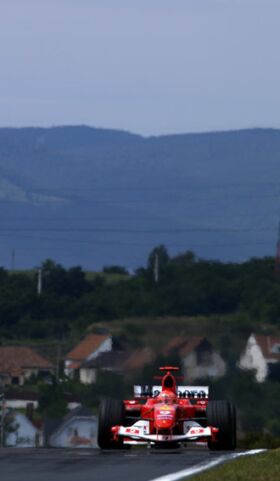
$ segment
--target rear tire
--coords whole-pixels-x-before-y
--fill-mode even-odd
[[[106,399],[101,402],[99,410],[98,427],[98,444],[101,449],[119,449],[123,448],[123,443],[122,439],[115,441],[113,439],[113,435],[111,431],[112,426],[120,425],[124,425],[125,413],[125,409],[122,401],[111,399]]]
[[[236,447],[236,411],[235,406],[231,402],[225,401],[210,401],[207,407],[206,413],[207,421],[207,425],[218,428],[219,430],[217,437],[217,442],[208,441],[208,446],[210,450],[234,450]]]

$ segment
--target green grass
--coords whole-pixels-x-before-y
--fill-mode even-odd
[[[244,456],[233,461],[190,478],[193,481],[273,481],[279,481],[280,477],[280,448],[252,456]]]
[[[211,341],[215,349],[221,352],[225,351],[225,343],[230,342],[230,348],[227,343],[227,354],[233,353],[235,359],[239,359],[240,355],[251,332],[274,335],[275,336],[280,335],[280,330],[275,326],[266,326],[266,330],[263,330],[263,326],[255,323],[236,314],[228,315],[217,315],[207,316],[176,316],[154,317],[150,316],[125,318],[98,322],[98,327],[108,329],[116,336],[125,336],[132,344],[152,347],[156,353],[161,352],[163,347],[168,343],[171,338],[179,335],[183,337],[194,336],[204,336]],[[94,329],[97,325],[96,321],[91,327]]]
[[[8,274],[11,275],[22,275],[27,276],[31,278],[35,278],[37,276],[38,270],[34,268],[35,269],[25,270],[8,270]]]
[[[85,271],[85,276],[88,281],[92,281],[96,279],[98,277],[100,277],[104,279],[106,283],[110,284],[114,284],[122,281],[129,280],[131,276],[129,274],[113,273],[100,272],[90,271]],[[9,275],[24,275],[29,277],[33,279],[37,276],[37,269],[32,269],[28,270],[8,270]]]
[[[114,284],[125,280],[129,280],[130,278],[129,274],[109,273],[98,272],[90,271],[86,271],[85,273],[87,281],[92,281],[99,277],[103,278],[108,284]]]

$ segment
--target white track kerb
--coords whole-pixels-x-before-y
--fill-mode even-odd
[[[199,464],[194,467],[192,467],[173,473],[156,478],[155,478],[150,481],[178,481],[185,478],[198,474],[204,471],[214,467],[227,461],[235,459],[241,456],[245,456],[254,455],[266,451],[265,449],[259,449],[257,450],[252,450],[239,453],[234,453],[222,456],[209,462]]]

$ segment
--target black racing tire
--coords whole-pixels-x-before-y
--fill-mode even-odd
[[[230,401],[230,408],[232,423],[232,448],[231,448],[232,450],[236,449],[237,443],[237,421],[236,406],[232,403]]]
[[[236,447],[236,409],[233,403],[226,401],[209,401],[206,412],[207,421],[207,425],[210,426],[215,427],[219,429],[216,442],[208,441],[208,446],[210,450],[234,450]]]
[[[98,425],[98,434],[97,438],[98,444],[101,449],[123,449],[123,440],[114,441],[111,431],[111,427],[117,425],[124,425],[125,414],[125,410],[123,402],[119,400],[111,399],[104,399],[101,403],[99,408]]]

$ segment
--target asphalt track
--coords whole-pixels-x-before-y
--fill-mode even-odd
[[[106,451],[79,449],[72,450],[66,449],[26,449],[8,448],[0,449],[0,481],[123,481],[127,480],[138,481],[149,481],[155,478],[193,466],[216,459],[225,453],[211,453],[205,448],[190,448],[175,451],[159,450],[133,449],[129,452],[121,451]]]

